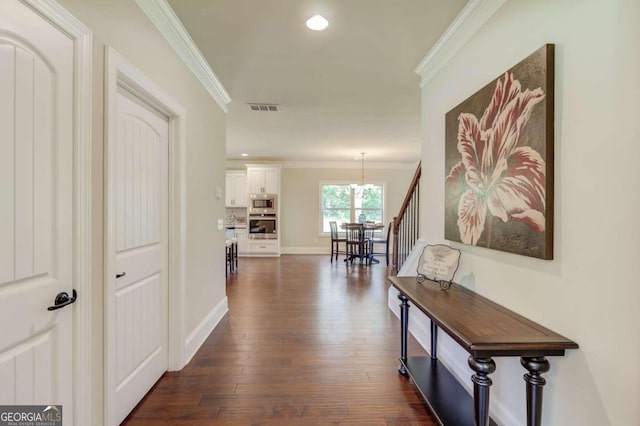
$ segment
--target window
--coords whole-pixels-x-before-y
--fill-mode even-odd
[[[320,188],[320,194],[321,216],[322,220],[321,227],[321,233],[330,233],[329,221],[335,221],[339,224],[345,222],[358,222],[360,214],[364,214],[366,221],[384,222],[384,185],[380,184],[370,184],[364,188],[353,189],[349,184],[343,183],[321,183]]]

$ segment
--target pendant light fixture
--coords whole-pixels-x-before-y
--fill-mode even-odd
[[[364,160],[365,152],[361,152],[361,180],[359,184],[357,183],[352,183],[351,182],[350,187],[356,191],[356,196],[361,197],[364,190],[373,186],[370,184],[365,184],[364,169]]]

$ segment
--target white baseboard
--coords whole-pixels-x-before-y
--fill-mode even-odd
[[[316,254],[325,255],[329,256],[330,252],[330,248],[324,247],[281,247],[281,254]]]
[[[184,365],[188,364],[210,334],[228,311],[228,300],[226,295],[223,300],[215,307],[211,311],[201,322],[188,336],[185,341],[185,352],[187,361]]]

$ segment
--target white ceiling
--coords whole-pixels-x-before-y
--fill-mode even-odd
[[[414,69],[465,4],[467,0],[168,0],[171,6],[232,98],[227,118],[227,160],[241,159],[240,153],[249,153],[248,160],[307,161],[351,161],[365,151],[367,161],[416,161],[420,155],[420,99],[419,78]],[[323,32],[310,31],[305,26],[305,20],[315,14],[321,14],[329,20],[330,26]],[[280,106],[280,112],[252,112],[246,103],[274,103]]]

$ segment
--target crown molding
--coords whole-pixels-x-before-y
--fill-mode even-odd
[[[227,105],[231,102],[231,98],[190,36],[173,10],[166,0],[135,0],[138,5],[174,49],[187,66],[194,74],[226,114],[228,110]]]
[[[468,42],[471,38],[507,0],[470,0],[418,65],[414,71],[422,77],[420,85],[422,87],[445,65],[464,44]]]
[[[282,167],[289,169],[311,169],[315,168],[324,169],[356,169],[360,170],[362,168],[362,164],[360,160],[355,161],[286,161],[282,162]],[[416,161],[408,162],[397,162],[369,161],[365,161],[365,169],[369,170],[380,169],[396,170],[409,169],[414,169],[416,165]]]
[[[246,160],[226,160],[226,170],[236,169],[241,170],[247,167],[280,167],[284,169],[355,169],[360,170],[362,165],[360,160],[355,161],[306,161],[302,160],[296,161],[279,161],[255,163],[247,163]],[[414,170],[417,166],[417,161],[404,162],[400,161],[393,162],[367,161],[364,168],[374,170],[378,169],[395,170]]]
[[[244,166],[248,168],[250,167],[253,168],[258,168],[262,167],[262,168],[266,167],[277,168],[281,168],[281,162],[262,162],[260,163],[245,163]]]

